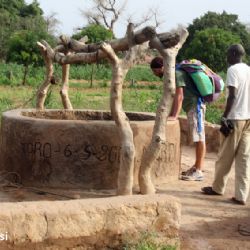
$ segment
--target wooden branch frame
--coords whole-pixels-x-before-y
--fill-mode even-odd
[[[151,179],[151,171],[153,163],[157,158],[160,152],[161,148],[166,142],[166,126],[167,118],[171,111],[173,100],[175,93],[175,71],[176,57],[180,49],[184,43],[188,35],[188,31],[181,27],[178,31],[180,35],[180,40],[177,45],[171,48],[165,48],[164,44],[160,41],[158,37],[153,37],[150,42],[154,47],[158,49],[159,53],[162,55],[164,64],[164,73],[163,94],[160,102],[157,109],[155,123],[152,136],[151,141],[149,145],[144,152],[142,157],[141,164],[139,172],[139,180],[140,192],[143,194],[151,194],[155,193],[155,188]]]
[[[156,113],[156,118],[151,141],[147,149],[143,154],[139,174],[139,185],[142,194],[150,194],[155,192],[154,186],[151,180],[151,172],[152,164],[156,159],[160,151],[162,146],[166,141],[166,120],[171,110],[173,99],[175,92],[175,62],[177,54],[188,36],[187,30],[183,28],[171,33],[166,33],[156,34],[155,30],[151,27],[147,27],[134,33],[134,28],[132,24],[128,24],[127,34],[124,38],[102,43],[86,45],[81,41],[61,37],[61,42],[56,48],[52,49],[46,41],[39,42],[38,45],[44,58],[46,69],[46,78],[44,82],[37,93],[37,109],[43,109],[45,97],[53,74],[53,61],[62,65],[63,75],[63,85],[61,92],[62,101],[65,109],[73,109],[68,96],[68,92],[69,64],[82,62],[87,63],[93,63],[100,59],[105,58],[109,59],[112,65],[112,78],[110,100],[111,113],[118,129],[121,142],[121,160],[118,177],[118,182],[117,195],[132,195],[134,161],[135,151],[133,139],[133,133],[128,119],[122,107],[122,87],[124,79],[128,70],[135,62],[138,51],[141,44],[149,40],[149,47],[157,49],[163,58],[164,64],[164,83],[163,94]],[[119,59],[115,52],[128,50],[124,59]]]

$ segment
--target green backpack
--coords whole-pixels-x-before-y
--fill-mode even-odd
[[[198,60],[194,59],[190,60],[185,60],[181,62],[181,63],[177,65],[177,70],[182,70],[188,73],[188,74],[191,78],[204,102],[206,102],[210,103],[218,99],[219,95],[223,91],[224,87],[224,83],[222,78],[217,74],[213,72],[210,68]]]

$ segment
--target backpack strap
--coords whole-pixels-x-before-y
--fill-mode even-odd
[[[201,105],[204,103],[202,97],[199,97],[197,103],[197,109],[196,107],[197,115],[197,119],[198,117],[197,122],[197,132],[200,133],[202,132],[202,120]]]

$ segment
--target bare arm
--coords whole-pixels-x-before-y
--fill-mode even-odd
[[[229,113],[230,112],[235,100],[235,94],[236,88],[231,86],[228,87],[229,93],[227,100],[226,107],[224,112],[223,117],[227,118],[227,117]]]
[[[169,119],[169,120],[173,120],[177,119],[180,113],[182,107],[182,103],[184,98],[183,92],[183,88],[182,87],[178,87],[177,89],[176,87],[176,92],[174,98],[172,109]]]

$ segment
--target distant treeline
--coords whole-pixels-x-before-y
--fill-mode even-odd
[[[52,47],[56,44],[55,27],[58,21],[55,16],[45,17],[38,1],[34,0],[31,4],[27,4],[24,0],[0,0],[0,62],[2,62],[0,73],[0,84],[24,84],[34,85],[43,80],[44,74],[43,69],[39,68],[44,65],[44,63],[38,48],[36,42],[44,39],[48,41]],[[240,22],[237,15],[233,14],[229,14],[224,11],[223,13],[208,12],[202,16],[193,20],[193,22],[187,27],[189,35],[185,43],[178,56],[177,61],[190,58],[195,58],[205,63],[216,72],[225,72],[227,67],[226,58],[226,52],[228,47],[234,43],[241,43],[244,47],[247,53],[246,62],[249,63],[250,47],[250,39],[249,26]],[[78,39],[86,35],[89,39],[89,43],[112,39],[114,36],[111,31],[102,26],[97,24],[90,23],[73,34],[73,38]],[[93,67],[97,68],[94,74],[95,79],[111,79],[110,67],[100,64],[97,66],[82,66],[77,65],[72,67],[71,72],[71,78],[80,79],[89,79],[91,72],[93,77]],[[126,77],[132,79],[146,81],[157,80],[147,71],[140,72],[137,67],[136,74],[131,73]],[[17,64],[22,65],[23,69],[19,68]],[[57,70],[56,68],[56,74],[60,74]],[[130,72],[134,72],[132,68]]]

